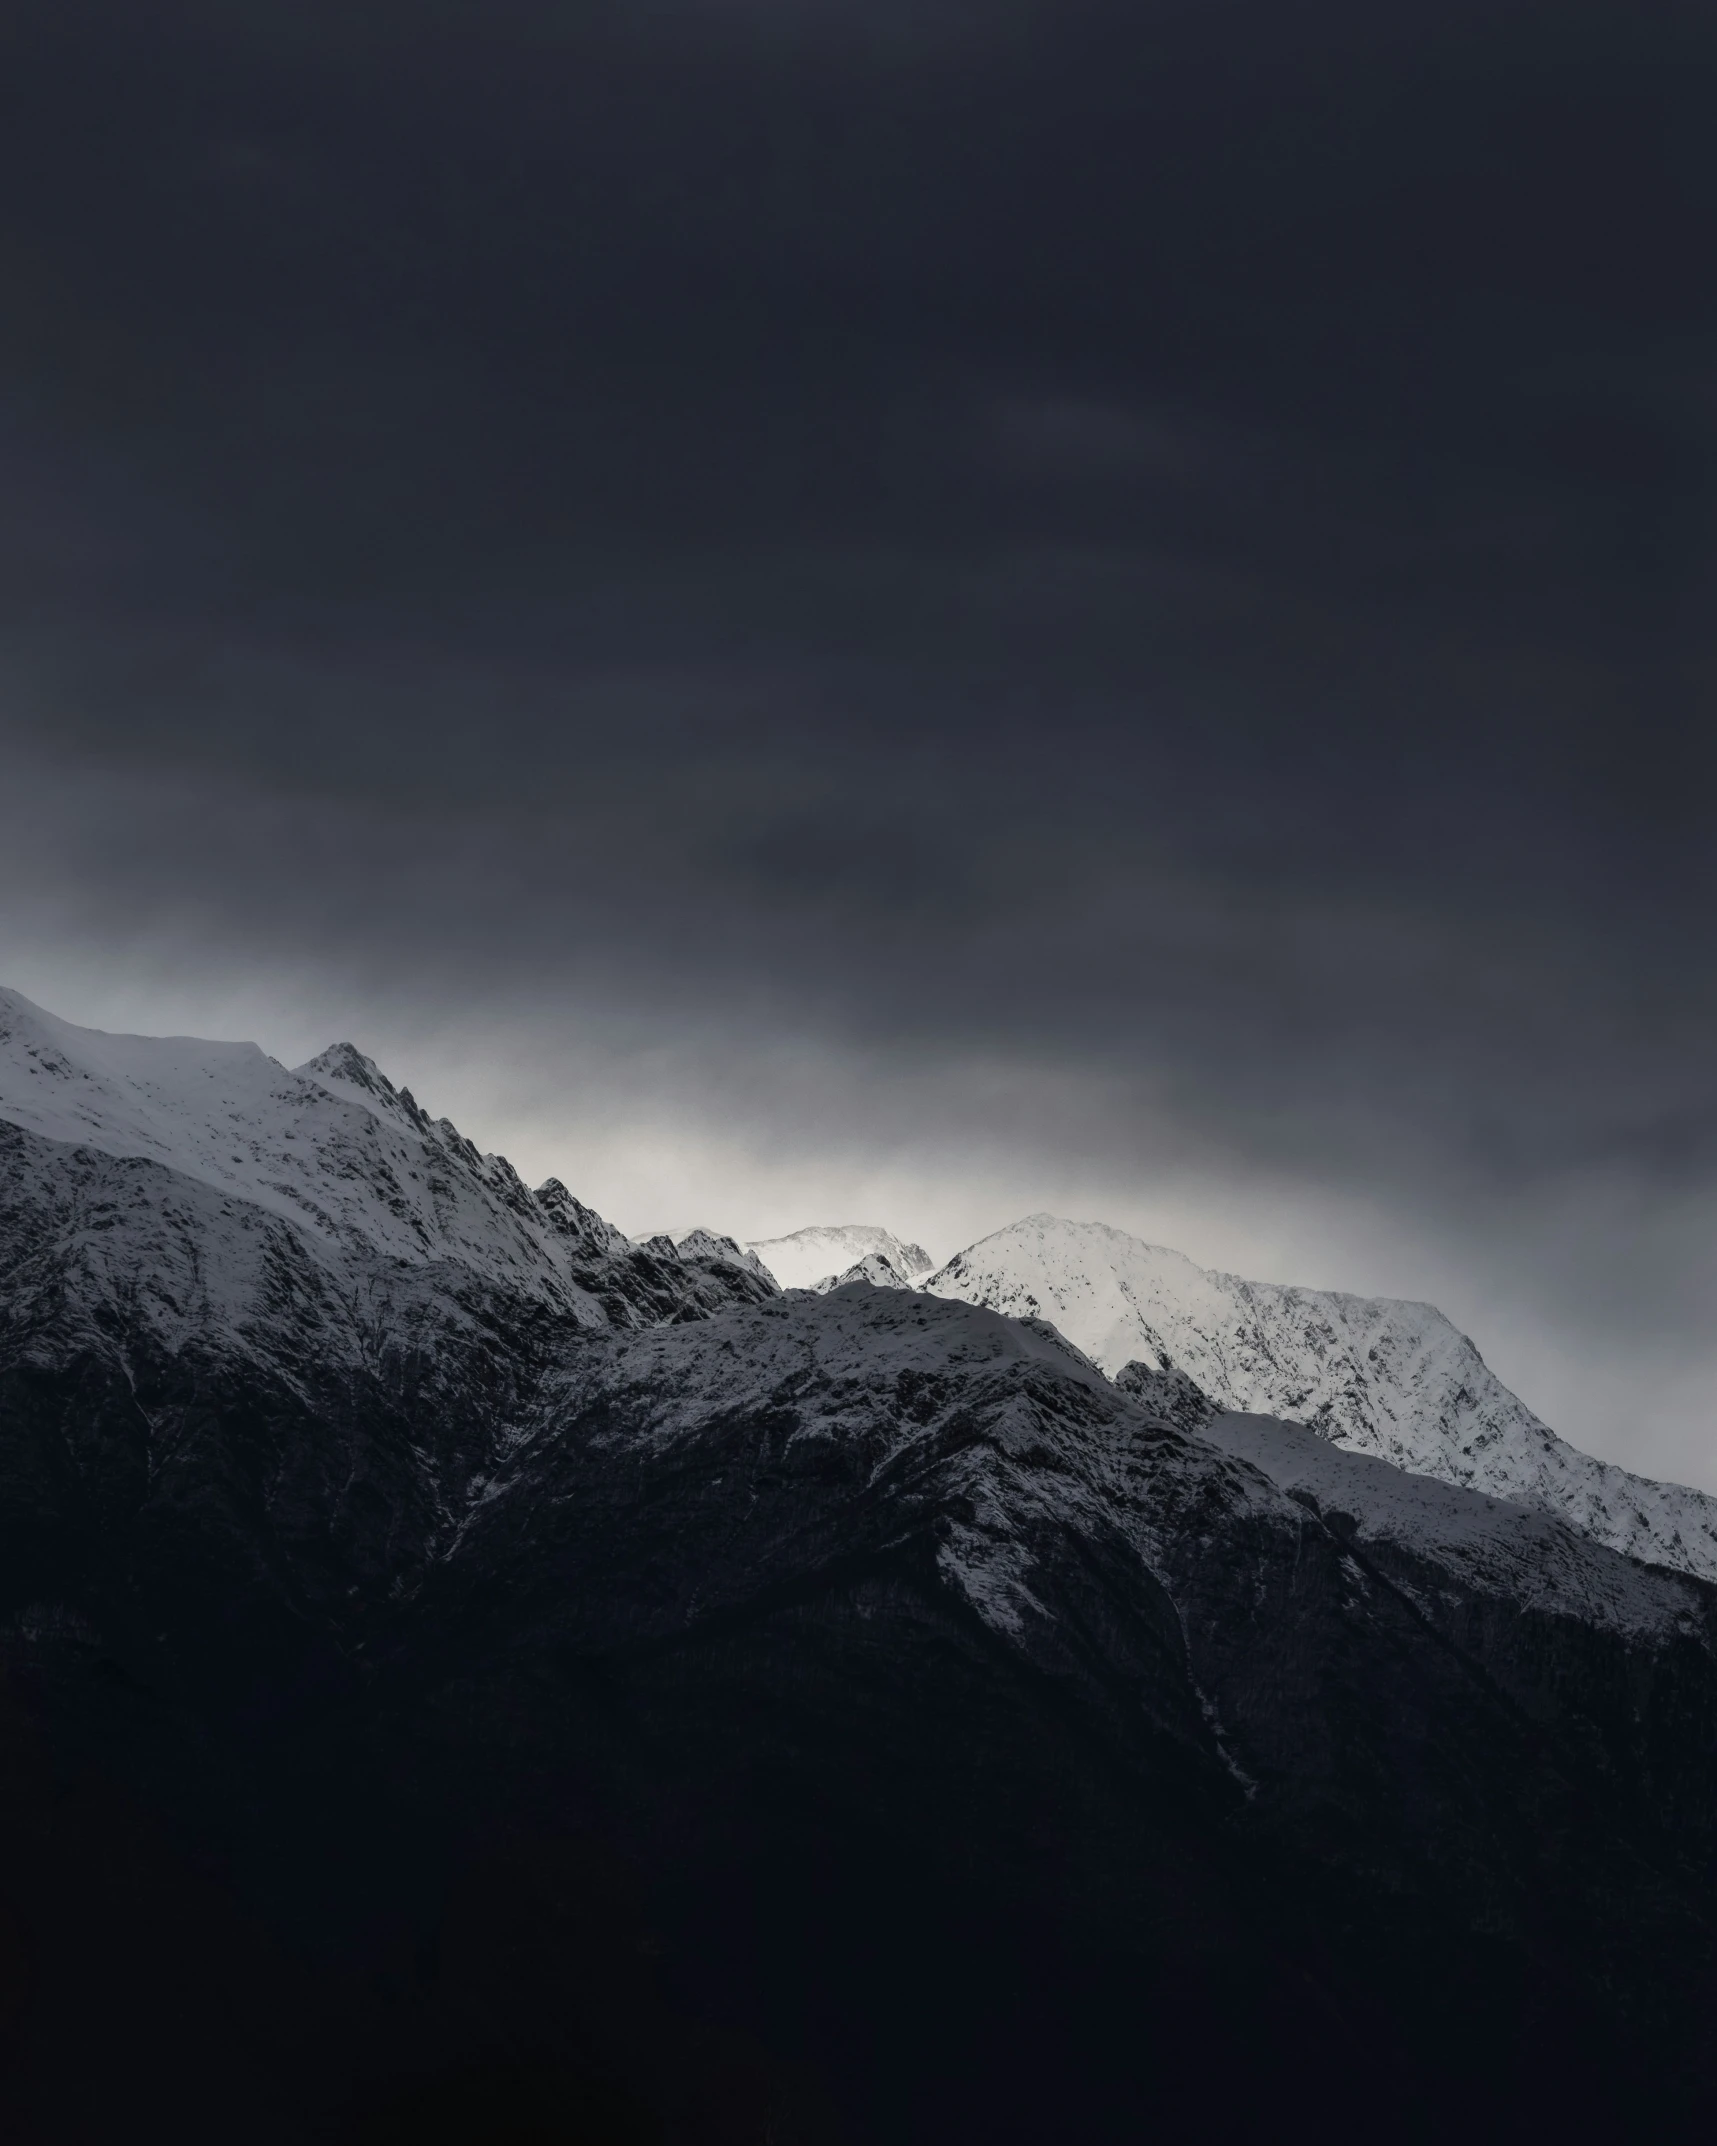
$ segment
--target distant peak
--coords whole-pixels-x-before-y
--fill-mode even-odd
[[[780,1237],[751,1241],[746,1248],[757,1256],[784,1287],[811,1287],[835,1274],[843,1274],[872,1254],[880,1254],[909,1284],[930,1271],[935,1262],[920,1244],[904,1242],[884,1227],[866,1224],[811,1225]]]
[[[850,1285],[863,1284],[873,1287],[906,1290],[914,1288],[912,1282],[885,1253],[871,1252],[842,1272],[825,1278],[812,1285],[814,1293],[827,1294]]]

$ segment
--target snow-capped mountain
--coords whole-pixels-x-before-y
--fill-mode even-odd
[[[0,991],[0,1118],[51,1143],[151,1163],[283,1219],[330,1255],[357,1245],[415,1265],[450,1258],[517,1285],[548,1291],[564,1278],[568,1235],[598,1254],[627,1249],[627,1239],[549,1186],[531,1194],[503,1158],[482,1156],[447,1120],[433,1121],[354,1047],[342,1043],[291,1072],[250,1044],[103,1034],[60,1021],[11,992]]]
[[[446,1119],[434,1120],[348,1043],[290,1071],[251,1045],[106,1035],[59,1020],[12,993],[0,994],[0,1375],[75,1394],[39,1429],[23,1479],[72,1467],[87,1500],[127,1502],[144,1483],[171,1510],[211,1423],[250,1421],[270,1458],[246,1497],[211,1494],[226,1558],[254,1569],[294,1568],[289,1594],[333,1605],[334,1565],[356,1559],[337,1590],[404,1586],[458,1529],[468,1498],[481,1493],[511,1414],[577,1337],[688,1319],[777,1294],[772,1280],[738,1260],[664,1246],[640,1249],[553,1179],[532,1192],[502,1157],[483,1154]],[[0,1505],[0,1558],[21,1585],[52,1559],[55,1532],[31,1521],[42,1491]]]
[[[250,1044],[103,1034],[60,1020],[12,992],[0,990],[0,1124],[9,1148],[3,1198],[12,1217],[6,1248],[15,1264],[26,1242],[41,1261],[51,1244],[60,1281],[75,1270],[93,1294],[131,1287],[174,1329],[235,1327],[273,1302],[282,1261],[329,1311],[321,1344],[336,1355],[353,1342],[355,1312],[410,1283],[419,1311],[431,1299],[451,1316],[468,1317],[471,1290],[499,1293],[586,1326],[641,1323],[773,1289],[763,1272],[667,1247],[646,1254],[553,1179],[531,1191],[503,1157],[483,1154],[445,1118],[435,1120],[351,1044],[339,1044],[291,1071]],[[13,1309],[28,1270],[12,1265]]]
[[[714,1231],[632,1245],[556,1185],[531,1192],[344,1045],[291,1072],[247,1047],[93,1036],[8,997],[0,1008],[0,2000],[28,1962],[29,2034],[1,2033],[0,2132],[52,2140],[168,2135],[182,2146],[439,2136],[821,2141],[1272,2138],[1313,2079],[1428,2146],[1493,2115],[1497,2135],[1709,2136],[1717,2086],[1707,2070],[1717,1818],[1717,1587],[1639,1563],[1557,1519],[1342,1448],[1376,1421],[1408,1441],[1407,1406],[1490,1408],[1477,1361],[1425,1311],[1237,1284],[1118,1237],[1040,1220],[974,1248],[922,1290],[872,1241],[824,1288],[781,1290]],[[1327,1435],[1213,1403],[1278,1390]]]
[[[930,1272],[935,1263],[922,1246],[901,1240],[885,1228],[869,1225],[809,1226],[783,1237],[750,1242],[745,1248],[757,1256],[782,1288],[809,1288],[844,1273],[870,1256],[880,1256],[909,1284]]]
[[[1690,1488],[1651,1481],[1586,1455],[1561,1440],[1494,1376],[1472,1343],[1431,1305],[1253,1282],[1200,1268],[1184,1256],[1099,1223],[1075,1223],[1040,1213],[967,1247],[920,1284],[927,1292],[1051,1322],[1106,1372],[1146,1396],[1164,1381],[1189,1381],[1219,1408],[1304,1422],[1327,1439],[1413,1472],[1557,1514],[1599,1541],[1650,1561],[1717,1579],[1717,1499]]]

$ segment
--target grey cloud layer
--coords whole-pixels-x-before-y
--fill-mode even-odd
[[[26,10],[0,88],[0,252],[10,296],[0,347],[1,894],[14,944],[160,942],[458,1003],[654,1024],[699,1065],[756,1052],[772,1109],[811,1125],[821,1105],[780,1068],[845,1049],[898,1072],[983,1059],[1108,1099],[1035,1128],[1046,1154],[1113,1152],[1118,1179],[1198,1158],[1328,1180],[1539,1262],[1570,1317],[1699,1329],[1714,1161],[1712,456],[1715,299],[1695,272],[1717,199],[1710,25],[1677,8],[1072,8],[869,10],[686,6]]]

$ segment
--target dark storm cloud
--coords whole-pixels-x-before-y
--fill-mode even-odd
[[[1607,1175],[1679,1197],[1712,1174],[1712,589],[1717,39],[1703,10],[1628,6],[795,6],[786,0],[580,7],[59,5],[15,14],[0,63],[6,719],[14,739],[6,882],[15,917],[58,904],[117,945],[146,917],[274,959],[371,962],[428,995],[565,992],[921,1054],[963,1048],[1114,1073],[1188,1131],[1265,1161],[1387,1184],[1410,1205]]]

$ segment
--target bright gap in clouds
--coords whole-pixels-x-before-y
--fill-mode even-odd
[[[629,1234],[702,1224],[743,1239],[774,1237],[812,1223],[878,1222],[941,1259],[1035,1210],[1108,1223],[1250,1279],[1433,1302],[1474,1339],[1498,1375],[1559,1433],[1584,1449],[1643,1473],[1717,1490],[1717,1353],[1569,1315],[1553,1298],[1554,1239],[1583,1218],[1541,1220],[1536,1264],[1530,1228],[1484,1253],[1349,1192],[1250,1168],[1188,1143],[1169,1122],[1143,1127],[1117,1086],[1096,1075],[965,1057],[903,1065],[802,1040],[761,1045],[730,1033],[673,1049],[643,1016],[496,1005],[454,1022],[379,990],[330,986],[326,974],[263,978],[214,965],[187,975],[183,954],[138,945],[122,968],[74,948],[18,950],[0,978],[61,1017],[102,1030],[253,1040],[288,1066],[349,1037],[435,1115],[449,1115],[480,1147],[507,1155],[531,1184],[553,1174]]]

